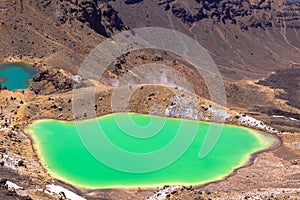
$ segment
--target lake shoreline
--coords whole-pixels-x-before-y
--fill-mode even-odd
[[[77,188],[73,185],[69,185],[60,180],[50,176],[42,165],[33,147],[32,140],[29,134],[24,133],[23,129],[38,119],[52,119],[63,120],[72,122],[73,120],[71,110],[67,111],[70,104],[66,103],[72,96],[71,92],[67,92],[62,95],[59,92],[46,95],[37,95],[30,90],[25,90],[25,94],[23,94],[19,91],[9,92],[11,91],[3,91],[2,97],[7,97],[14,96],[24,100],[26,106],[32,104],[30,109],[26,109],[17,115],[22,120],[13,124],[19,127],[19,131],[26,136],[26,140],[32,141],[28,145],[22,142],[22,146],[26,146],[26,153],[20,153],[27,165],[34,166],[34,165],[29,164],[33,158],[36,167],[32,169],[25,170],[24,176],[28,177],[32,177],[32,172],[39,171],[39,180],[36,180],[41,188],[45,186],[44,184],[54,181],[53,183],[58,184],[77,192],[78,194],[87,195],[91,194],[91,191],[96,191],[97,194],[105,194],[109,193],[113,195],[120,193],[125,194],[135,189],[133,188],[127,191],[124,189],[96,189],[96,190]],[[251,156],[250,160],[266,163],[264,162],[284,163],[284,166],[289,166],[291,161],[284,159],[293,159],[290,152],[282,161],[276,160],[271,156],[271,158],[264,156],[267,155],[274,155],[280,148],[284,148],[288,144],[285,138],[289,137],[293,139],[293,141],[297,140],[297,135],[290,133],[281,134],[281,132],[275,133],[266,131],[256,127],[240,125],[234,119],[233,123],[227,122],[224,124],[237,125],[257,130],[273,135],[279,139],[282,145],[277,148],[263,151]],[[209,186],[211,189],[213,183],[217,183],[218,182],[221,188],[228,188],[228,186],[223,186],[229,183],[239,189],[236,191],[238,192],[242,191],[244,178],[239,175],[243,174],[245,178],[249,171],[245,175],[245,171],[250,170],[250,174],[252,172],[257,173],[261,171],[267,174],[272,169],[266,166],[261,169],[254,163],[250,161],[250,164],[237,169],[227,177],[221,180],[201,185],[196,187],[203,188]],[[51,104],[58,104],[54,99],[61,98],[65,103],[61,104],[64,109],[63,116],[60,112],[53,110],[48,111],[40,109],[36,112],[31,108],[35,108],[35,104],[40,106],[51,106]],[[276,178],[268,177],[262,173],[261,175],[264,179],[250,176],[249,181],[260,181],[259,184],[251,187],[263,187],[268,183],[263,180],[276,180]],[[17,149],[11,146],[6,145],[10,140],[6,140],[4,146],[9,152],[18,153]],[[279,176],[285,175],[283,173],[292,174],[281,167],[279,172],[281,173],[273,172]],[[137,106],[138,113],[142,113],[147,114],[141,106]],[[108,108],[106,112],[97,113],[97,116],[100,116],[111,113]],[[256,117],[256,115],[252,115],[243,110],[239,111],[244,114]],[[151,193],[158,188],[150,188],[146,190]],[[41,70],[44,70],[43,65],[36,66]],[[17,102],[10,102],[10,104],[14,104],[16,108],[18,106]],[[241,186],[233,183],[232,180],[234,180],[238,183],[241,183]],[[110,92],[105,90],[102,95],[106,95]],[[266,121],[259,116],[257,117],[264,122]],[[12,108],[6,109],[9,114]],[[238,177],[236,171],[241,170]],[[10,170],[14,171],[16,170],[8,167]],[[210,191],[217,191],[217,189],[213,189]],[[275,184],[275,188],[280,186]],[[51,96],[51,100],[47,99]],[[267,152],[271,152],[266,154],[263,152]],[[285,178],[286,182],[289,179]],[[105,107],[105,102],[103,102]]]
[[[240,169],[246,168],[253,165],[258,155],[267,152],[271,152],[282,146],[283,142],[282,141],[278,136],[274,134],[266,133],[275,138],[277,142],[275,143],[270,147],[266,149],[253,153],[250,155],[250,159],[242,166],[237,168],[229,175],[224,178],[225,179],[210,182],[202,185],[197,186],[194,188],[202,188],[210,184],[215,183],[221,182],[229,178],[230,177],[234,176]]]
[[[265,137],[271,137],[274,141],[271,146],[266,149],[261,150],[254,153],[250,154],[249,159],[242,161],[242,164],[227,175],[221,176],[218,180],[206,181],[198,183],[190,184],[192,183],[166,183],[154,185],[134,186],[117,186],[119,185],[108,187],[84,187],[79,185],[67,183],[67,182],[62,180],[62,178],[51,173],[51,176],[56,180],[62,182],[67,185],[72,186],[88,191],[99,191],[107,189],[133,189],[140,188],[144,190],[151,190],[164,185],[192,185],[196,188],[200,188],[210,184],[226,180],[229,177],[233,176],[239,169],[247,167],[252,165],[257,156],[262,153],[274,150],[282,145],[282,141],[280,139],[276,134],[272,134],[264,132],[260,130],[261,133],[257,133],[253,134],[265,134]],[[55,121],[55,119],[41,119],[39,120],[34,120],[26,127],[25,131],[31,138],[34,151],[37,154],[43,168],[49,173],[49,170],[44,167],[45,163],[41,158],[42,157],[38,149],[40,148],[33,138],[32,134],[30,132],[30,127],[34,122],[39,123],[45,121]],[[234,127],[241,127],[249,130],[249,132],[256,130],[245,126],[240,126],[233,124],[225,124]],[[102,117],[107,117],[116,113],[111,113],[111,114],[100,116],[95,119],[99,119]],[[74,123],[74,121],[66,120],[68,121],[60,120],[58,121],[63,121],[67,123]],[[79,120],[79,122],[83,122],[89,120],[94,120],[92,119],[86,119],[84,120]],[[200,121],[206,124],[212,122]],[[176,120],[181,120],[176,118],[172,118]],[[196,120],[188,120],[189,121],[198,121]],[[138,114],[137,112],[133,114]],[[172,117],[167,117],[170,118]]]
[[[0,67],[0,82],[3,89],[4,86],[8,90],[12,91],[19,90],[25,90],[29,88],[32,79],[39,71],[35,69],[32,65],[28,64],[15,62],[16,63],[9,63],[1,64]]]

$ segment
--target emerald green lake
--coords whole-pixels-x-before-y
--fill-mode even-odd
[[[221,179],[227,176],[237,168],[242,166],[248,162],[252,154],[272,146],[278,140],[273,136],[247,128],[229,125],[224,125],[222,131],[221,135],[213,149],[206,157],[200,159],[198,155],[211,123],[153,116],[139,114],[129,113],[120,113],[103,116],[96,119],[88,120],[77,122],[77,128],[74,122],[69,122],[53,120],[42,120],[36,121],[26,129],[32,136],[34,144],[43,165],[53,176],[68,183],[87,188],[132,187],[143,187],[161,186],[167,184],[200,184]],[[97,159],[89,152],[99,150],[122,167],[132,163],[132,167],[147,166],[153,166],[173,156],[173,152],[162,153],[162,156],[151,157],[147,160],[147,152],[152,152],[170,145],[177,134],[184,122],[186,138],[190,137],[190,132],[195,132],[195,136],[186,151],[174,162],[167,166],[155,171],[140,173],[132,173],[121,171],[108,166],[110,165]],[[110,141],[119,148],[128,152],[136,153],[145,155],[144,161],[139,160],[139,162],[121,157],[104,140],[106,139]],[[130,128],[122,127],[115,121],[116,117],[121,123],[128,124],[134,122],[137,126],[133,130],[138,132],[129,134]],[[147,126],[151,123],[159,123],[160,128],[156,130],[156,134],[151,134]],[[92,124],[95,123],[99,126],[104,137],[98,137],[100,133]],[[186,142],[185,139],[180,139],[178,144]],[[89,149],[82,144],[89,144]],[[223,126],[218,124],[212,124],[215,126]]]
[[[36,70],[31,67],[27,65],[16,63],[11,63],[13,64],[8,64],[0,65],[0,80],[4,80],[1,84],[2,87],[6,86],[8,90],[13,90],[24,89],[28,88],[29,84],[29,82],[37,72]]]

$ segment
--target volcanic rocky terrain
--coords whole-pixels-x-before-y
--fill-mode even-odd
[[[148,197],[152,199],[204,199],[221,198],[234,199],[247,198],[270,199],[295,199],[300,197],[300,84],[300,2],[261,0],[124,0],[0,0],[0,63],[15,62],[30,63],[41,72],[33,78],[30,88],[24,92],[1,90],[0,97],[1,106],[0,115],[1,122],[0,141],[1,146],[0,159],[0,199],[64,199],[64,193],[54,196],[44,192],[45,186],[51,183],[60,185],[88,199],[140,199]],[[95,108],[97,115],[111,113],[110,100],[113,89],[123,76],[135,67],[148,63],[164,64],[178,71],[190,83],[196,94],[189,94],[175,87],[171,89],[157,84],[149,85],[143,84],[132,87],[137,91],[133,94],[128,110],[147,114],[154,104],[160,104],[171,107],[174,103],[174,97],[179,101],[183,97],[199,103],[200,107],[194,108],[203,111],[204,116],[195,119],[214,120],[210,108],[226,110],[231,116],[225,123],[239,124],[239,117],[250,116],[273,128],[268,130],[279,137],[283,143],[272,150],[257,155],[250,166],[238,170],[231,176],[222,181],[195,188],[189,187],[165,187],[158,190],[145,190],[140,188],[135,190],[86,190],[73,187],[51,177],[40,164],[32,146],[32,141],[24,129],[33,120],[47,118],[73,120],[72,105],[72,88],[78,84],[76,75],[82,62],[95,47],[107,38],[123,31],[144,27],[159,27],[173,29],[189,36],[206,49],[218,67],[225,84],[227,108],[218,105],[210,101],[209,92],[204,80],[188,61],[172,53],[155,49],[136,50],[123,55],[110,65],[105,72],[104,80],[80,80],[79,88],[87,92],[96,81],[97,89],[97,104]],[[187,108],[183,106],[171,113],[173,117],[191,118],[183,111]],[[24,187],[17,189],[7,185],[7,180]],[[153,83],[158,83],[163,77],[153,77]],[[160,115],[164,114],[158,109],[149,113]],[[84,113],[77,118],[85,118],[89,115]]]

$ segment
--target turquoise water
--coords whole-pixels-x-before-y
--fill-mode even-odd
[[[4,81],[1,85],[2,87],[6,86],[8,90],[13,90],[24,89],[28,88],[29,84],[29,82],[37,72],[36,70],[31,67],[30,66],[16,63],[12,63],[14,64],[8,64],[0,65],[0,79],[4,79]]]
[[[194,121],[160,117],[145,115],[130,113],[120,113],[101,117],[96,119],[78,122],[77,126],[72,122],[52,120],[41,120],[35,122],[27,128],[33,138],[35,147],[45,168],[55,177],[72,184],[87,188],[132,187],[146,187],[161,186],[165,184],[198,184],[221,179],[233,172],[233,170],[245,164],[253,153],[268,148],[274,144],[275,138],[267,134],[247,128],[229,125],[224,125],[221,136],[212,151],[205,157],[200,159],[198,155],[210,125],[219,126],[222,125]],[[181,145],[189,144],[188,139],[192,139],[191,144],[175,161],[164,167],[155,171],[142,172],[136,173],[128,172],[129,167],[135,170],[142,168],[153,168],[175,156],[177,150],[182,151]],[[128,153],[143,155],[141,160],[134,157],[122,157],[122,152],[113,148],[117,147]],[[173,145],[171,143],[177,143],[178,148],[172,149],[165,148]],[[147,154],[156,151],[162,152],[152,157]],[[131,122],[136,123],[135,128],[130,126]],[[152,129],[151,124],[158,125]],[[184,137],[181,138],[179,129]],[[100,126],[95,127],[95,123]],[[195,133],[195,138],[191,136]],[[129,132],[133,130],[137,132]]]

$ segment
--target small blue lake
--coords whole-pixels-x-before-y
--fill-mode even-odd
[[[9,63],[11,64],[6,64],[0,65],[0,81],[2,88],[5,87],[9,90],[19,90],[26,89],[29,87],[29,83],[32,78],[36,75],[38,71],[30,66],[31,65],[27,65],[19,63]]]

